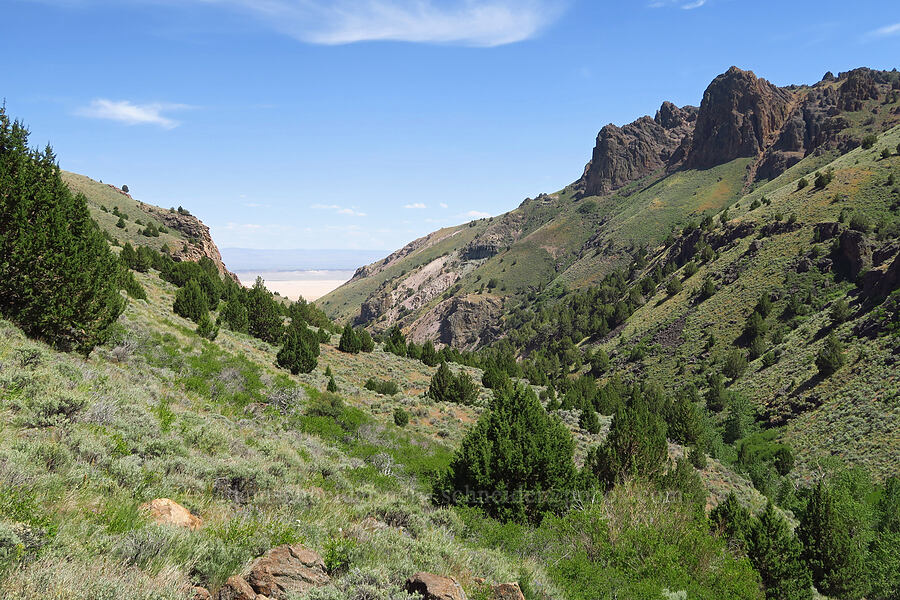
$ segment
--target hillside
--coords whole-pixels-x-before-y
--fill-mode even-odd
[[[322,344],[318,365],[312,373],[293,376],[275,366],[278,347],[223,327],[213,342],[196,335],[194,323],[171,312],[177,289],[152,270],[133,273],[148,297],[129,301],[109,340],[86,358],[62,353],[26,338],[16,326],[0,319],[0,533],[16,535],[15,568],[4,570],[8,557],[0,553],[0,595],[15,597],[163,599],[204,598],[200,588],[229,599],[229,577],[245,572],[253,559],[282,544],[300,544],[322,555],[328,571],[315,598],[405,598],[405,579],[422,570],[452,576],[474,597],[489,593],[491,583],[518,581],[529,599],[566,597],[564,575],[550,572],[534,539],[552,540],[551,529],[506,528],[508,548],[491,541],[493,523],[472,514],[434,506],[429,498],[430,475],[445,468],[465,432],[483,411],[493,393],[481,387],[475,407],[435,401],[425,394],[435,368],[375,348],[371,354],[339,352],[337,335]],[[756,510],[765,502],[748,481],[713,459],[701,472],[713,507],[731,491]],[[148,501],[170,498],[190,512],[190,526],[171,526],[147,513]],[[662,510],[638,488],[621,491],[606,510],[627,521],[630,506]],[[704,560],[742,570],[750,598],[754,588],[746,570],[714,546],[703,550]],[[368,391],[363,383],[371,377],[396,382],[401,390],[393,396]],[[686,522],[667,525],[673,539],[706,535]],[[581,455],[601,438],[571,424]],[[703,566],[681,584],[717,587]],[[323,392],[332,371],[343,402]],[[398,428],[392,415],[400,407],[410,414],[409,426]],[[646,573],[640,585],[659,587],[657,576]],[[672,458],[682,455],[682,447],[671,445]],[[462,368],[480,380],[479,369]]]
[[[798,452],[801,477],[809,476],[826,456],[868,469],[879,478],[897,473],[900,450],[896,338],[874,323],[896,317],[896,301],[880,302],[897,287],[900,159],[900,80],[897,73],[862,69],[825,77],[815,85],[780,88],[734,67],[710,83],[699,108],[664,104],[654,117],[644,117],[624,127],[604,126],[582,178],[559,192],[528,199],[506,215],[436,232],[416,241],[381,262],[360,269],[352,281],[317,302],[334,319],[352,319],[378,332],[397,324],[415,341],[429,340],[463,349],[479,349],[501,340],[513,346],[525,372],[547,370],[549,357],[567,374],[582,371],[580,354],[602,348],[611,358],[608,374],[656,382],[671,392],[689,384],[708,394],[709,377],[721,372],[735,348],[750,365],[730,378],[732,391],[752,401],[760,425],[772,429]],[[845,345],[848,365],[832,377],[818,376],[814,359],[831,332]],[[772,304],[764,335],[752,348],[744,327],[762,295]],[[836,323],[831,315],[834,305],[846,302],[850,312]],[[564,391],[567,383],[551,371],[547,374]],[[626,279],[621,285],[605,278],[618,272]]]

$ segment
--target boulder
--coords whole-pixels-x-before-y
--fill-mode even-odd
[[[219,600],[256,600],[257,595],[247,582],[241,576],[232,576],[227,579],[224,585],[220,588],[216,597]]]
[[[252,563],[247,581],[256,593],[278,600],[284,600],[290,595],[300,595],[313,588],[328,584],[330,580],[323,560],[320,555],[298,544],[279,546],[270,550]]]
[[[194,586],[191,591],[191,600],[212,600],[212,597],[208,589],[198,586]]]
[[[203,522],[201,518],[192,514],[183,506],[167,498],[158,498],[144,504],[140,507],[142,511],[149,513],[150,517],[159,525],[167,525],[186,528],[191,530],[195,530],[202,526]]]
[[[836,222],[824,222],[822,223],[818,223],[813,227],[818,240],[823,241],[830,239],[836,236],[840,229],[840,224]]]
[[[517,582],[510,583],[504,583],[491,586],[491,598],[494,600],[525,600],[524,596]]]
[[[467,600],[464,591],[458,582],[453,577],[447,577],[425,572],[419,572],[407,579],[406,586],[406,591],[412,594],[417,594],[422,596],[426,600]]]

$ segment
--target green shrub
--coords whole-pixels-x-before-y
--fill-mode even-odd
[[[838,370],[844,363],[843,346],[832,332],[826,339],[823,347],[818,353],[816,357],[816,363],[820,375],[824,377],[829,376]]]
[[[685,279],[689,278],[698,272],[699,268],[695,261],[690,261],[685,265],[684,269],[684,273]]]
[[[211,341],[215,340],[218,335],[220,329],[219,326],[214,324],[208,313],[201,316],[196,329],[196,333],[201,337]]]
[[[682,284],[681,280],[676,277],[672,277],[667,284],[666,289],[668,295],[673,296],[679,293],[682,289]]]
[[[868,134],[863,137],[861,144],[862,148],[867,150],[872,148],[877,142],[877,136],[874,134]]]
[[[400,389],[396,382],[389,380],[377,380],[374,378],[369,378],[365,383],[364,388],[379,394],[391,396],[398,394]]]
[[[804,177],[799,180],[797,186],[797,190],[801,190],[807,187],[809,184],[808,180]]]
[[[740,377],[747,366],[747,358],[741,350],[734,348],[727,354],[723,365],[722,372],[728,377],[734,380]]]
[[[339,575],[348,571],[352,561],[352,556],[357,544],[353,539],[341,537],[332,537],[327,540],[324,548],[323,559],[326,569],[331,576]]]
[[[393,415],[394,423],[400,427],[405,427],[409,422],[409,415],[407,411],[400,407],[394,409]]]

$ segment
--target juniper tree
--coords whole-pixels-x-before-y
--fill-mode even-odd
[[[651,411],[647,399],[635,392],[629,405],[618,410],[614,416],[609,433],[602,446],[591,450],[585,462],[585,470],[589,478],[607,489],[618,483],[630,478],[654,479],[663,473],[667,456],[666,425],[658,415]]]
[[[600,423],[596,412],[592,406],[586,406],[581,412],[579,419],[579,427],[592,434],[597,434],[600,430]]]
[[[191,279],[187,284],[176,292],[173,308],[174,312],[178,315],[198,323],[204,315],[208,315],[209,310],[206,297],[202,292],[199,285],[195,279]]]
[[[433,342],[431,340],[427,340],[423,345],[422,350],[421,359],[424,364],[428,366],[435,366],[439,363],[438,358]]]
[[[266,289],[262,278],[258,277],[254,285],[246,295],[246,305],[248,313],[248,330],[251,335],[272,344],[276,344],[281,340],[284,333],[283,320],[278,304],[271,293]]]
[[[775,509],[770,500],[761,514],[751,521],[747,537],[747,550],[751,563],[759,574],[768,600],[807,600],[812,598],[812,580],[808,569],[801,559],[803,547],[791,531],[785,519]]]
[[[276,363],[281,367],[290,370],[292,374],[305,373],[310,373],[316,368],[320,351],[317,335],[313,332],[303,323],[296,323],[287,328],[283,337],[283,344],[276,357]]]
[[[236,297],[227,300],[220,315],[220,319],[233,331],[241,333],[247,333],[249,324],[247,307]]]
[[[18,122],[11,122],[4,107],[0,107],[0,258],[0,314],[17,323],[28,335],[43,339],[61,350],[76,350],[86,353],[108,337],[109,327],[123,311],[125,300],[118,291],[120,262],[110,250],[105,238],[90,217],[85,196],[71,192],[62,180],[55,156],[48,145],[41,153],[28,147],[29,131]]]
[[[351,324],[347,323],[344,328],[339,342],[338,349],[343,352],[356,354],[360,352],[362,344],[358,334]]]
[[[360,343],[360,350],[365,353],[369,353],[373,351],[375,346],[375,343],[370,333],[366,329],[362,328],[358,330],[358,335]]]
[[[488,515],[506,521],[539,522],[545,512],[560,514],[567,510],[576,475],[573,458],[574,442],[566,426],[557,418],[546,413],[531,388],[524,386],[511,386],[497,391],[490,410],[485,411],[463,440],[455,454],[448,471],[435,486],[435,500],[444,503],[466,504],[481,507]]]

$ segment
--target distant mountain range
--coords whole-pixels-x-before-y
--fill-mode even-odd
[[[368,264],[383,256],[384,252],[376,250],[272,249],[222,248],[221,250],[225,263],[234,271],[347,270],[354,270],[363,265]]]

